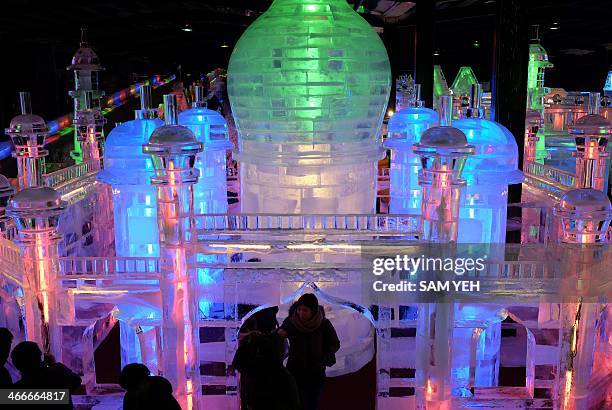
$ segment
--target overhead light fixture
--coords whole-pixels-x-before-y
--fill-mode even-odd
[[[182,31],[187,32],[191,32],[193,31],[191,25],[187,24],[185,24],[181,29]]]
[[[433,56],[439,56],[440,54],[440,52],[438,51],[434,51],[433,54]]]
[[[553,26],[548,28],[551,30],[557,30],[561,28],[558,26]]]
[[[220,47],[223,48],[227,48],[230,46],[225,42],[223,42]]]

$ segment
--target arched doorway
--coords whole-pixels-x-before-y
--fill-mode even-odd
[[[304,293],[314,293],[324,308],[326,316],[333,324],[340,340],[341,347],[336,356],[336,364],[326,369],[327,379],[322,395],[320,407],[323,410],[345,408],[350,408],[356,410],[367,410],[375,408],[376,396],[376,332],[372,315],[369,309],[354,303],[337,298],[327,294],[317,287],[316,283],[308,282],[299,287],[295,292],[283,300],[281,304],[275,306],[265,305],[254,307],[243,317],[239,332],[244,334],[249,330],[267,330],[272,329],[281,324],[288,315],[289,306]]]

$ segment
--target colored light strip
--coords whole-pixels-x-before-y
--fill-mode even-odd
[[[152,85],[153,89],[160,87],[169,83],[175,79],[176,75],[171,75],[164,77],[160,75],[156,75],[141,83],[136,83],[107,97],[102,99],[102,108],[101,113],[105,116],[116,108],[124,104],[130,98],[138,95],[138,90],[141,85]],[[49,129],[49,135],[45,141],[45,145],[53,143],[57,141],[62,137],[66,135],[73,135],[73,113],[69,113],[53,120],[46,122]],[[12,151],[12,145],[10,141],[0,142],[0,160],[4,159],[10,156]]]

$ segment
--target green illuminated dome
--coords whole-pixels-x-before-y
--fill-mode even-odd
[[[292,144],[327,144],[361,142],[377,142],[390,91],[390,67],[388,57],[382,42],[370,25],[349,6],[346,0],[275,0],[270,8],[249,27],[237,43],[230,60],[228,74],[228,89],[233,112],[239,130],[241,151],[247,155],[253,143]],[[271,149],[278,154],[281,149]],[[319,152],[320,147],[312,147]]]

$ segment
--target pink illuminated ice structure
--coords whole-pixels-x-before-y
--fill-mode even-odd
[[[39,343],[43,352],[52,354],[57,358],[61,358],[61,329],[58,322],[59,308],[56,288],[62,283],[58,281],[57,265],[54,261],[58,258],[58,245],[61,238],[57,231],[59,219],[66,207],[59,194],[53,189],[46,187],[26,188],[13,197],[7,208],[6,213],[14,219],[19,234],[18,239],[23,259],[30,263],[23,263],[23,308],[25,312],[26,339]]]
[[[574,138],[576,143],[576,151],[574,155],[576,159],[576,188],[593,188],[600,191],[606,191],[609,168],[609,154],[607,151],[608,142],[612,133],[612,123],[599,114],[600,93],[591,93],[589,100],[589,114],[578,119],[574,125],[569,131]]]
[[[45,158],[49,152],[44,148],[45,140],[48,134],[48,128],[44,119],[31,113],[30,93],[26,92],[20,92],[20,98],[21,114],[12,119],[9,128],[5,131],[11,138],[15,149],[13,155],[17,160],[19,188],[24,189],[28,187],[38,187],[43,186],[43,174],[45,171]]]
[[[450,121],[451,96],[442,96],[440,99],[442,110],[441,126],[430,128],[424,132],[419,143],[414,145],[414,152],[421,157],[422,170],[419,175],[419,183],[422,187],[422,231],[424,240],[439,243],[456,243],[458,236],[460,194],[466,182],[461,178],[462,170],[469,155],[473,154],[475,148],[468,144],[465,134],[459,130],[446,124]],[[450,303],[431,303],[418,305],[416,382],[417,386],[417,409],[451,409],[451,396],[452,392],[451,375],[452,358],[451,353],[451,345],[453,338],[454,316],[454,305]]]
[[[198,172],[194,167],[196,158],[203,148],[202,143],[197,141],[194,134],[186,127],[178,125],[178,109],[175,95],[164,95],[164,108],[165,125],[158,128],[153,132],[147,144],[143,145],[143,152],[152,157],[155,174],[151,180],[157,189],[158,221],[160,245],[160,267],[161,273],[160,284],[163,318],[161,371],[170,380],[175,389],[175,393],[183,409],[199,409],[201,392],[199,388],[199,348],[198,305],[195,291],[197,282],[189,273],[187,265],[187,247],[190,242],[194,224],[194,195],[193,188],[198,180]]]
[[[7,178],[3,175],[0,174],[0,236],[7,238],[10,238],[11,232],[14,226],[11,218],[6,215],[6,208],[8,203],[15,193],[15,189],[11,185]]]
[[[602,362],[609,361],[609,353],[608,340],[603,336],[611,330],[604,316],[609,309],[605,300],[579,295],[576,303],[563,304],[564,319],[570,331],[565,333],[569,339],[568,351],[563,356],[560,365],[559,399],[564,409],[585,410],[592,408],[593,404],[599,402],[593,397],[606,394],[606,381],[610,378],[609,368],[603,363],[595,363],[598,356]],[[560,242],[565,245],[563,262],[577,273],[578,290],[588,287],[594,266],[606,263],[606,250],[609,246],[608,236],[612,214],[612,208],[609,198],[601,191],[589,188],[572,190],[563,195],[559,204],[555,205],[554,212],[561,226]]]
[[[412,146],[419,141],[424,131],[438,123],[438,115],[434,110],[424,107],[420,97],[420,84],[413,84],[412,88],[406,92],[412,92],[411,98],[402,94],[402,103],[407,105],[402,109],[396,112],[388,122],[388,137],[383,145],[391,150],[390,181],[390,214],[402,214],[419,215],[421,211],[421,188],[418,183],[418,175],[421,167],[418,155],[413,152]]]
[[[93,93],[87,90],[84,94],[85,101],[83,109],[79,110],[76,114],[74,122],[77,136],[77,141],[80,143],[82,159],[83,162],[89,164],[90,170],[101,170],[101,161],[103,157],[103,148],[104,140],[103,129],[105,120],[100,111],[92,106]]]

